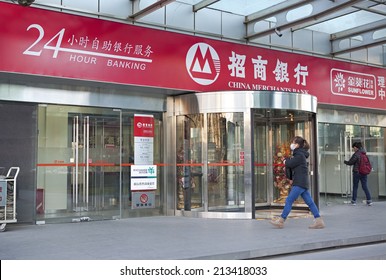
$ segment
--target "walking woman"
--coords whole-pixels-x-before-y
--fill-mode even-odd
[[[324,222],[320,215],[319,211],[308,190],[310,184],[309,181],[309,175],[307,159],[310,156],[308,151],[310,147],[307,141],[299,136],[294,137],[290,146],[293,156],[290,158],[285,160],[285,166],[288,176],[293,176],[288,179],[292,180],[292,187],[290,193],[286,199],[284,208],[280,217],[272,219],[270,223],[278,228],[283,228],[286,220],[292,208],[293,204],[298,197],[301,196],[310,209],[315,219],[312,225],[309,226],[310,229],[321,229],[325,227]]]

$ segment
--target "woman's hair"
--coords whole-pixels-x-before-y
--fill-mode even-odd
[[[306,150],[309,150],[310,146],[308,142],[303,138],[299,136],[295,136],[292,141],[294,143],[299,145],[299,148],[302,148]]]
[[[362,143],[360,142],[355,142],[352,144],[352,148],[357,147],[355,148],[362,149]]]

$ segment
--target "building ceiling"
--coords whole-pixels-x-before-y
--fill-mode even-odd
[[[177,2],[183,2],[187,4],[191,4],[193,12],[198,13],[205,9],[209,9],[220,10],[229,13],[241,15],[244,17],[244,22],[247,32],[244,39],[249,41],[275,33],[280,36],[285,32],[294,32],[303,29],[308,29],[330,34],[330,42],[325,42],[331,44],[331,55],[336,55],[354,51],[378,45],[382,45],[386,44],[386,0],[290,0],[286,1],[280,0],[191,0],[186,1],[180,0]],[[142,17],[175,1],[176,0],[161,0],[159,1],[147,1],[152,3],[145,7],[134,12],[134,13],[128,17],[134,20],[138,20]],[[255,31],[254,25],[260,21],[268,21],[272,23],[269,28],[263,30]],[[341,41],[351,38],[355,38],[356,43],[341,48]],[[137,0],[132,0],[132,2],[140,2]]]

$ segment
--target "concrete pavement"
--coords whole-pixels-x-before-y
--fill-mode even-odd
[[[320,210],[326,224],[326,228],[321,230],[308,230],[308,225],[312,223],[312,218],[294,218],[286,220],[285,229],[277,229],[272,227],[267,220],[232,220],[177,217],[156,217],[134,218],[119,220],[95,221],[66,224],[27,225],[8,224],[6,232],[0,232],[0,259],[5,260],[133,260],[204,259],[239,259],[266,258],[270,256],[316,250],[321,249],[376,242],[386,242],[386,201],[376,202],[371,207],[361,204],[354,206],[341,203],[335,203],[327,205],[321,205]]]

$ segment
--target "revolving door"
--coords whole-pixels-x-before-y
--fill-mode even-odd
[[[175,163],[174,170],[170,171],[170,179],[175,181],[174,193],[168,193],[174,203],[168,207],[174,208],[177,215],[228,218],[255,218],[255,213],[259,208],[282,207],[290,189],[290,185],[284,174],[284,158],[290,156],[290,141],[297,135],[304,137],[311,145],[309,164],[310,170],[311,193],[318,204],[318,196],[316,154],[312,147],[316,146],[316,99],[312,96],[293,93],[273,92],[213,92],[211,93],[200,93],[175,97],[173,106],[175,111],[174,149],[177,153],[168,160]],[[307,207],[302,201],[297,201],[295,206]]]
[[[284,160],[291,156],[290,144],[292,139],[296,136],[301,136],[310,143],[314,145],[314,117],[312,113],[303,111],[298,111],[283,109],[270,110],[264,109],[254,109],[253,112],[253,178],[255,193],[255,203],[256,207],[269,206],[283,206],[291,188],[291,184],[285,175]],[[314,177],[316,167],[314,163],[315,153],[311,148],[310,153],[309,164],[311,188],[311,193],[316,189]],[[306,207],[301,199],[295,202],[294,206]]]

